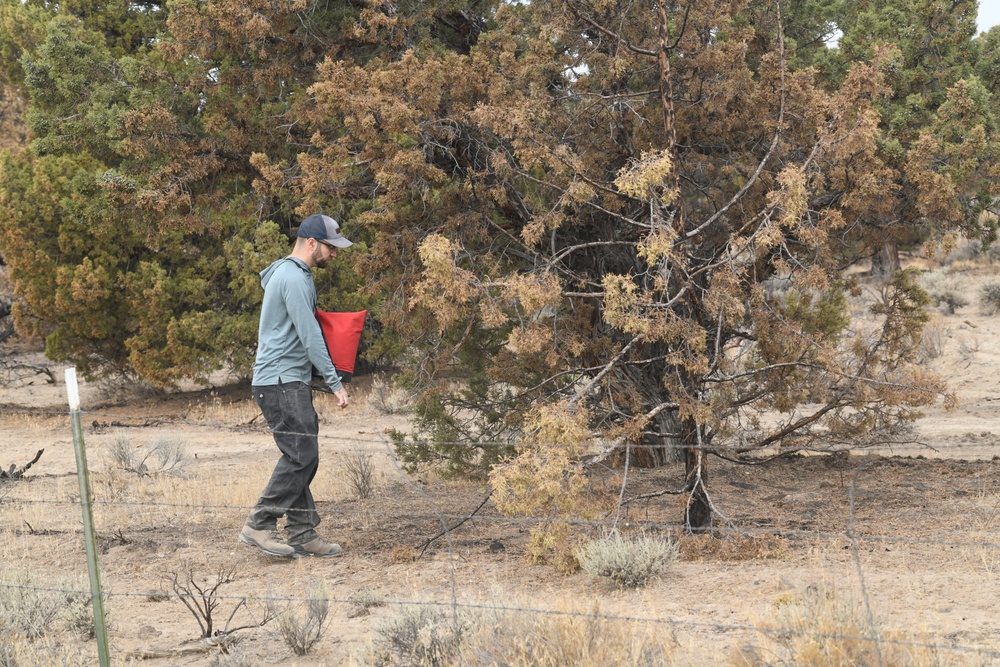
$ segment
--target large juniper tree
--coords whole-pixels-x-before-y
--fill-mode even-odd
[[[684,459],[685,520],[695,529],[711,524],[707,454],[747,457],[772,446],[819,448],[891,431],[945,391],[913,356],[924,318],[923,295],[907,273],[886,286],[867,327],[850,327],[846,298],[853,286],[840,272],[860,251],[851,231],[893,185],[894,171],[880,153],[880,113],[896,56],[888,46],[856,60],[835,83],[807,65],[803,50],[794,68],[775,2],[671,3],[568,0],[499,6],[467,54],[430,39],[415,42],[402,56],[359,63],[327,60],[312,88],[313,145],[298,158],[302,197],[329,191],[358,202],[355,214],[373,236],[364,268],[390,334],[383,343],[406,357],[406,378],[418,392],[421,435],[398,444],[411,463],[443,462],[460,471],[492,465],[504,451],[496,443],[576,444],[590,438],[644,453],[639,462],[661,463],[678,447]],[[572,484],[579,460],[565,457],[569,470],[542,481],[553,448],[526,447],[493,473],[497,500],[513,508],[522,481],[532,479],[554,499]],[[796,42],[817,50],[830,25],[797,26]],[[259,163],[271,183],[287,182],[280,167]],[[385,15],[380,26],[390,35],[398,18]]]

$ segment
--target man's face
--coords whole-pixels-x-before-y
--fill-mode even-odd
[[[320,268],[325,268],[330,261],[337,256],[337,248],[322,242],[314,239],[315,247],[314,245],[312,257],[314,265]]]

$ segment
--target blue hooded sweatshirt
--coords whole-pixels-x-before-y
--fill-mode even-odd
[[[258,333],[258,345],[252,383],[258,387],[298,381],[308,383],[312,380],[314,367],[334,393],[342,388],[342,384],[334,366],[315,315],[317,296],[310,268],[302,261],[293,257],[285,257],[271,264],[260,275],[264,293]]]

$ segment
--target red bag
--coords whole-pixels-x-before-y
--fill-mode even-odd
[[[367,311],[349,312],[329,312],[316,310],[315,314],[320,325],[331,359],[341,378],[342,382],[350,382],[354,371],[358,349]]]

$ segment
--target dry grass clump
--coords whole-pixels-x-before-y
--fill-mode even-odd
[[[228,648],[226,653],[219,653],[215,656],[210,664],[210,667],[258,667],[262,664],[266,664],[268,660],[263,659],[259,656],[252,653],[239,644],[235,643]]]
[[[683,535],[678,540],[681,560],[690,561],[745,561],[783,558],[788,552],[788,541],[780,536],[769,534],[759,535],[736,533],[721,536],[707,535]]]
[[[0,667],[93,667],[99,664],[96,642],[79,643],[47,638],[41,641],[31,642],[21,639],[6,643],[0,642]],[[113,667],[122,667],[136,664],[120,654],[111,654],[110,663]]]
[[[925,361],[929,361],[940,357],[944,354],[946,340],[948,336],[948,329],[943,320],[940,314],[935,314],[927,323],[923,329],[918,349],[920,358]]]
[[[471,667],[508,667],[532,665],[572,665],[576,667],[604,667],[608,665],[631,667],[651,667],[670,664],[670,636],[661,629],[602,615],[596,606],[588,611],[571,608],[556,609],[549,612],[532,609],[461,609],[457,619],[442,609],[419,607],[406,609],[379,628],[375,639],[374,658],[367,656],[358,664],[375,664],[384,667],[450,667],[456,665]]]
[[[841,595],[833,586],[812,585],[800,596],[787,594],[775,601],[775,624],[759,624],[758,628],[765,638],[762,646],[747,645],[739,648],[730,663],[737,667],[764,667],[772,665],[795,665],[799,667],[854,667],[860,665],[882,665],[886,667],[926,667],[942,665],[941,656],[921,637],[885,627],[875,618],[870,618],[864,601]]]
[[[524,665],[572,665],[576,667],[603,667],[609,665],[628,667],[652,667],[670,664],[670,636],[660,628],[602,616],[596,607],[589,613],[562,612],[553,614],[532,612],[506,612],[500,622],[480,624],[461,651],[465,665],[509,667]]]
[[[349,596],[348,600],[352,604],[348,613],[348,617],[353,618],[369,615],[371,609],[386,605],[383,597],[377,590],[370,588],[364,588]]]
[[[583,570],[594,576],[606,578],[621,588],[636,588],[644,585],[665,570],[677,560],[679,552],[676,542],[663,538],[644,535],[626,538],[617,533],[614,535],[590,542],[577,551],[576,556]]]
[[[191,406],[187,418],[193,421],[213,423],[218,422],[231,426],[241,426],[256,422],[266,429],[266,425],[258,407],[252,398],[227,401],[223,400],[213,392],[209,401],[197,403]]]

